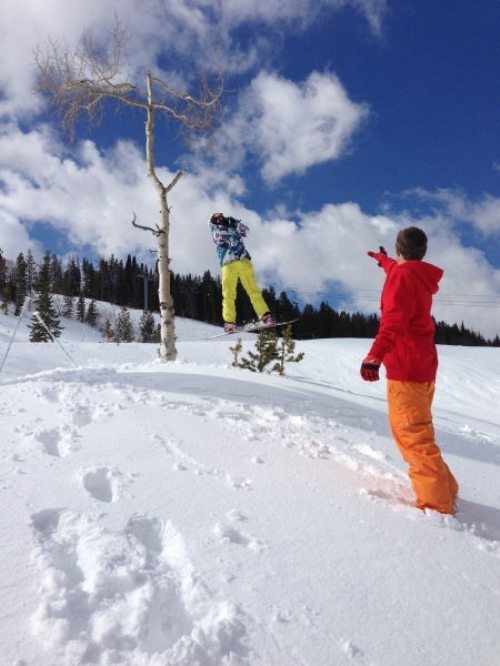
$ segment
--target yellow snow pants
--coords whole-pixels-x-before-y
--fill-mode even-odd
[[[455,514],[454,505],[458,490],[458,484],[442,457],[441,452],[435,442],[431,411],[435,382],[414,382],[387,380],[387,390],[389,421],[393,437],[404,459],[409,465],[408,471],[416,497],[416,506],[421,509],[430,508],[445,514]]]
[[[258,285],[252,264],[249,259],[242,259],[222,266],[221,270],[222,290],[223,301],[222,308],[223,321],[236,323],[236,298],[238,281],[240,280],[244,289],[248,295],[258,318],[270,310],[262,296],[260,288]]]

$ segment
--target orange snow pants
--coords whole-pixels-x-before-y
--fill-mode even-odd
[[[404,459],[409,465],[409,474],[416,497],[416,506],[421,509],[430,508],[445,514],[455,514],[454,504],[458,491],[458,484],[443,459],[434,438],[431,409],[435,386],[435,382],[414,382],[387,380],[387,390],[389,421],[393,437]]]
[[[236,308],[235,304],[237,292],[238,281],[241,281],[242,285],[249,297],[253,308],[258,318],[262,317],[269,309],[263,298],[261,291],[258,285],[252,264],[249,259],[244,259],[232,262],[222,266],[221,270],[222,292],[223,301],[222,308],[222,315],[225,322],[236,323]]]

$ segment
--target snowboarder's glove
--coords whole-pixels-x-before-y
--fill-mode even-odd
[[[232,228],[237,229],[240,223],[241,223],[240,220],[237,219],[231,216],[230,216],[226,218],[226,222],[227,226]]]
[[[362,362],[360,372],[362,379],[369,382],[376,381],[380,380],[379,374],[379,370],[381,363],[379,360],[374,358],[368,355]]]
[[[238,222],[238,224],[237,228],[238,232],[242,237],[246,237],[249,227],[244,224],[240,222]]]
[[[367,252],[368,256],[369,256],[377,260],[379,266],[383,265],[382,264],[382,259],[387,256],[387,252],[383,246],[379,246],[379,252],[377,253],[370,251]]]

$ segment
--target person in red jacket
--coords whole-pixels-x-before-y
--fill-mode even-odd
[[[435,325],[431,316],[432,298],[437,291],[444,270],[422,260],[427,250],[427,235],[418,227],[409,227],[399,231],[396,241],[397,260],[388,257],[382,246],[379,253],[369,251],[368,255],[376,260],[387,275],[381,294],[381,318],[378,332],[368,354],[362,362],[360,372],[364,381],[378,381],[380,364],[385,366],[387,378],[387,394],[389,419],[392,435],[404,459],[409,464],[409,474],[416,497],[416,506],[421,509],[429,508],[445,514],[454,514],[459,485],[447,466],[435,441],[431,409],[438,363],[435,341]]]

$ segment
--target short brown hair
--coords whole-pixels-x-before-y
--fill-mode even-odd
[[[427,236],[422,230],[416,227],[407,227],[398,232],[396,240],[396,250],[403,258],[408,260],[413,259],[420,260],[425,256],[427,249]]]

